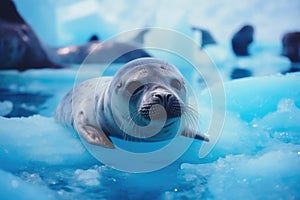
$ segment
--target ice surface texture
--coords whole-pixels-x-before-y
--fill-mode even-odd
[[[36,199],[45,198],[53,198],[64,199],[81,198],[92,199],[96,197],[111,198],[129,197],[136,198],[143,196],[151,191],[149,198],[161,197],[165,199],[186,197],[193,198],[236,199],[240,197],[246,197],[250,199],[263,198],[299,198],[300,160],[300,94],[300,75],[296,74],[243,79],[226,83],[225,88],[227,101],[225,126],[220,139],[211,153],[203,159],[199,159],[197,154],[202,143],[194,142],[182,159],[163,170],[146,174],[131,174],[114,170],[108,167],[103,166],[90,155],[73,132],[55,123],[52,117],[46,117],[39,115],[21,118],[0,118],[0,142],[1,150],[0,154],[1,168],[1,198],[16,198],[22,195],[29,198],[34,194]],[[209,108],[210,98],[207,91],[202,91],[201,96],[201,118],[204,130],[209,120],[210,112]],[[53,107],[53,101],[48,101],[49,106]],[[38,86],[27,90],[39,90]],[[35,72],[28,72],[27,76],[31,75]],[[181,163],[181,169],[177,168]],[[160,181],[162,185],[156,185]]]

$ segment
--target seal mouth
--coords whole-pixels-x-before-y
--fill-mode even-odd
[[[166,128],[171,127],[175,122],[176,121],[172,121],[168,123],[163,127]]]

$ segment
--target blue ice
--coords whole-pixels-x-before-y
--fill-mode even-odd
[[[88,153],[74,132],[55,123],[52,117],[39,115],[23,118],[0,118],[1,174],[1,187],[6,188],[4,194],[8,197],[18,197],[22,193],[29,198],[33,194],[41,198],[55,198],[70,199],[75,197],[83,197],[86,191],[90,194],[85,198],[92,199],[99,194],[102,198],[133,197],[139,198],[151,190],[153,192],[148,198],[157,197],[165,199],[186,197],[191,198],[204,198],[227,199],[245,197],[250,199],[278,197],[292,199],[299,199],[300,161],[300,137],[299,133],[300,109],[300,74],[296,74],[241,79],[225,83],[226,103],[226,112],[225,125],[219,139],[211,152],[205,158],[198,158],[202,143],[195,140],[182,157],[166,168],[155,172],[140,174],[134,174],[118,171],[103,165]],[[204,109],[210,107],[209,92],[205,89],[200,96],[200,102],[203,130],[209,121],[210,109]],[[124,191],[119,194],[113,194],[106,191],[119,191],[122,187]],[[156,182],[162,182],[163,186],[158,186]],[[42,88],[43,84],[36,88]],[[97,192],[97,188],[101,191],[105,192]]]

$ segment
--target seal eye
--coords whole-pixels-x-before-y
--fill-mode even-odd
[[[123,87],[122,86],[122,82],[119,82],[116,87],[119,88]]]
[[[171,82],[171,86],[176,89],[179,90],[181,89],[181,84],[179,80],[175,79],[174,78]]]
[[[139,90],[143,88],[143,84],[139,81],[133,81],[129,83],[128,83],[126,87],[127,91],[131,94],[133,94],[137,92]]]

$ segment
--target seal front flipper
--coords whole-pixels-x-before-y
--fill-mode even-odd
[[[195,131],[188,129],[184,130],[181,134],[183,136],[196,139],[198,140],[202,140],[208,142],[209,142],[209,138],[205,135]]]
[[[89,143],[100,146],[108,148],[114,149],[115,147],[111,141],[102,130],[97,129],[97,128],[90,125],[85,124],[81,124],[77,129],[78,133]]]

